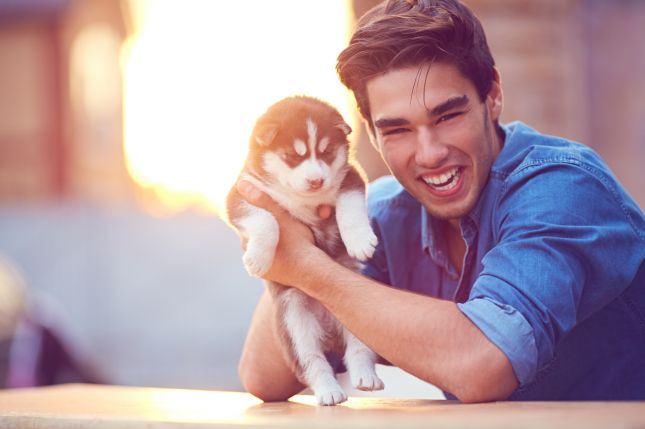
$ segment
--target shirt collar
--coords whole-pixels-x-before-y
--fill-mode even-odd
[[[485,198],[483,198],[484,194],[486,191],[490,183],[490,176],[486,185],[482,190],[476,203],[472,210],[464,217],[470,220],[474,225],[479,230],[480,221],[483,208],[483,202]],[[463,226],[464,219],[462,219],[462,224]]]
[[[442,252],[438,249],[441,248],[437,244],[440,239],[437,222],[439,222],[429,214],[423,205],[419,204],[421,212],[420,220],[421,222],[421,243],[423,251],[430,254],[435,260],[442,259],[443,257]],[[483,208],[483,200],[482,196],[486,190],[486,186],[482,191],[480,197],[472,210],[465,217],[461,222],[462,226],[462,235],[464,230],[464,222],[468,222],[478,230],[479,228],[481,216]]]
[[[444,248],[441,244],[441,233],[439,229],[438,221],[432,216],[428,212],[423,205],[420,205],[421,215],[421,232],[422,236],[421,238],[422,250],[431,256],[433,260],[443,265],[446,256],[442,250]]]
[[[437,220],[429,214],[423,205],[420,205],[421,215],[421,241],[422,251],[430,256],[430,257],[438,266],[443,268],[451,277],[456,278],[458,274],[455,269],[449,262],[447,251],[445,244],[442,244],[442,233],[439,229],[439,221]]]

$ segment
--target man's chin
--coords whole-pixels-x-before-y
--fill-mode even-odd
[[[436,204],[423,204],[426,210],[432,217],[440,220],[449,221],[457,220],[462,218],[470,213],[474,206],[475,203],[463,201],[455,201],[440,206]]]

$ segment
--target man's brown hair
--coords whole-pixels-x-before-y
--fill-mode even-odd
[[[494,61],[487,43],[481,23],[468,8],[455,0],[386,0],[362,16],[348,46],[338,57],[337,71],[343,84],[353,91],[361,114],[372,127],[366,88],[366,84],[368,80],[391,70],[411,66],[443,62],[455,65],[462,74],[474,84],[481,100],[485,99],[490,90],[494,77]]]

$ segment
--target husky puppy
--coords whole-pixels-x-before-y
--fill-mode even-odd
[[[240,178],[247,180],[269,195],[292,215],[311,227],[317,245],[342,265],[357,270],[360,262],[372,257],[377,241],[368,221],[365,197],[365,183],[358,171],[349,161],[349,147],[347,135],[352,131],[337,111],[326,103],[312,97],[298,96],[284,99],[271,106],[257,121],[250,140],[250,150]],[[311,388],[320,405],[334,405],[344,401],[348,398],[334,376],[334,371],[325,357],[325,351],[344,352],[344,362],[354,387],[361,390],[383,390],[383,383],[375,372],[376,355],[346,329],[319,303],[298,290],[273,282],[266,282],[277,306],[277,328],[289,354],[293,371],[301,382]],[[247,241],[243,262],[250,275],[261,277],[271,267],[279,236],[279,227],[274,217],[267,211],[248,204],[233,187],[227,201],[228,220]],[[335,206],[335,216],[322,221],[317,214],[317,207],[322,204]]]

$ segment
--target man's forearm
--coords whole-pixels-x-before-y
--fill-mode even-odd
[[[269,293],[265,291],[255,311],[243,350],[239,366],[240,378],[245,389],[264,401],[278,401],[285,400],[299,392],[304,388],[297,380],[285,360],[274,327],[274,319],[272,301]]]
[[[509,361],[458,308],[455,303],[399,290],[383,285],[345,268],[320,254],[311,256],[307,269],[301,273],[302,282],[298,285],[303,291],[319,301],[342,323],[360,339],[386,360],[408,372],[454,394],[463,401],[485,401],[505,398],[517,387],[517,381]]]
[[[455,303],[394,289],[371,280],[340,265],[314,245],[311,231],[288,214],[266,195],[248,184],[237,188],[249,202],[272,212],[280,225],[280,238],[272,266],[264,277],[282,284],[295,286],[319,301],[356,336],[389,362],[453,394],[464,402],[486,401],[505,398],[517,387],[518,383],[509,360],[458,308]],[[241,366],[241,373],[248,375],[247,380],[258,380],[253,371],[272,367],[259,366],[262,358],[274,360],[277,368],[276,379],[284,379],[284,393],[296,392],[297,383],[289,375],[274,334],[271,341],[256,332],[263,333],[261,320],[269,321],[269,317],[264,314],[258,309],[250,331]]]

